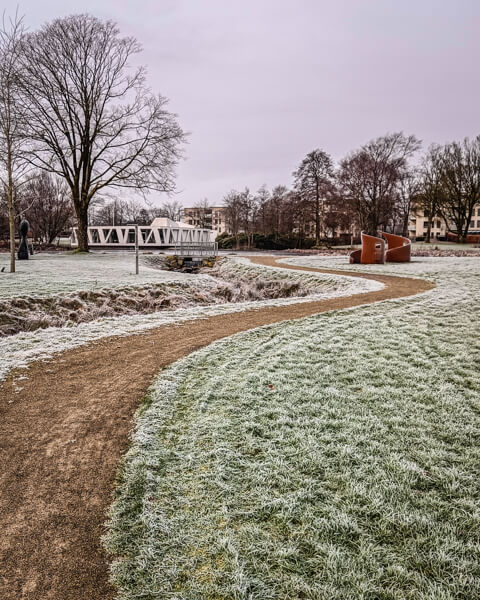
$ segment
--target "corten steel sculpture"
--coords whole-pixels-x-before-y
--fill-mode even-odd
[[[27,240],[27,237],[30,226],[27,220],[23,219],[21,222],[19,227],[21,238],[20,244],[18,252],[18,260],[29,260],[29,252]]]
[[[361,235],[362,249],[353,251],[350,255],[350,263],[373,264],[385,264],[385,240],[379,237],[371,236],[362,232]]]
[[[411,240],[405,237],[388,233],[382,232],[382,234],[386,239],[388,246],[386,253],[386,262],[410,262],[411,256]]]

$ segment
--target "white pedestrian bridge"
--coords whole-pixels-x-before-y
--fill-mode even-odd
[[[150,226],[138,226],[138,247],[144,247],[156,248],[177,246],[187,244],[208,244],[215,241],[215,232],[210,229],[197,228],[185,223],[173,221],[167,218],[156,218]],[[135,247],[135,225],[106,226],[88,226],[88,242],[90,247],[118,248]],[[78,246],[78,229],[73,227],[72,236],[72,247]]]

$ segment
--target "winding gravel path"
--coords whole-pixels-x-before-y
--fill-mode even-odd
[[[28,369],[14,372],[0,386],[0,598],[8,600],[112,600],[114,592],[108,582],[108,561],[101,545],[105,512],[109,505],[117,467],[127,447],[134,412],[154,377],[164,366],[218,339],[262,325],[424,292],[432,288],[432,283],[417,279],[328,270],[324,272],[374,279],[386,284],[382,290],[333,299],[257,309],[200,319],[179,325],[170,325],[127,337],[112,337],[57,355],[49,361],[32,363]],[[289,269],[323,272],[318,269],[277,264],[277,259],[270,257],[253,257],[251,262]]]

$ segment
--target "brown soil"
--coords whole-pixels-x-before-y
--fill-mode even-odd
[[[381,281],[385,284],[384,290],[329,300],[258,309],[200,319],[183,324],[163,326],[138,335],[109,338],[57,355],[49,361],[32,363],[28,369],[15,371],[0,386],[0,572],[0,597],[4,600],[109,600],[115,596],[108,582],[108,560],[102,548],[100,538],[104,531],[105,512],[110,503],[116,470],[127,446],[134,412],[155,375],[166,365],[217,339],[266,324],[418,293],[432,288],[434,284],[418,279],[347,273]],[[253,262],[274,266],[276,259],[266,256],[251,258]],[[301,268],[310,272],[318,269]]]

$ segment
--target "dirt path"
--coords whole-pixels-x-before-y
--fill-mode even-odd
[[[162,326],[139,335],[109,338],[57,355],[49,361],[32,363],[29,369],[12,373],[0,388],[0,598],[7,600],[109,600],[115,596],[108,582],[108,562],[100,543],[106,510],[111,501],[111,493],[118,464],[126,449],[134,411],[155,376],[162,367],[215,340],[262,325],[382,300],[411,295],[430,289],[433,285],[424,280],[361,274],[347,273],[382,281],[386,287],[380,291],[335,299],[267,308],[201,319],[178,325]],[[277,260],[271,257],[254,257],[253,262],[273,266]],[[310,272],[318,269],[301,268]]]

